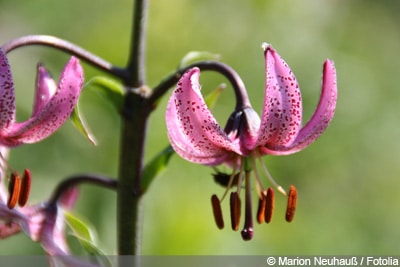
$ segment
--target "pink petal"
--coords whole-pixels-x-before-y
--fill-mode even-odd
[[[264,101],[264,105],[261,118],[261,123],[258,135],[258,140],[249,149],[259,146],[288,146],[294,141],[301,127],[302,111],[301,93],[296,79],[286,62],[280,57],[270,45],[265,47],[266,75],[266,83]]]
[[[48,255],[53,256],[69,255],[69,250],[68,246],[66,242],[64,231],[65,225],[65,221],[64,216],[62,210],[58,207],[54,207],[48,206],[45,210],[45,219],[42,225],[39,237],[39,241]]]
[[[238,142],[232,142],[226,134],[221,128],[212,114],[206,105],[200,91],[199,78],[200,73],[198,68],[193,68],[184,74],[178,83],[177,86],[168,102],[166,114],[166,122],[168,134],[171,144],[176,152],[185,159],[192,162],[211,165],[216,165],[233,156],[235,154],[230,152],[232,151],[240,155],[240,151]]]
[[[309,122],[302,128],[292,145],[288,147],[276,147],[266,148],[264,152],[269,153],[267,154],[283,155],[291,154],[299,151],[305,148],[316,140],[327,128],[333,118],[336,106],[337,96],[337,89],[336,72],[333,61],[327,60],[324,64],[321,96],[317,107]]]
[[[38,65],[38,69],[36,81],[36,86],[34,102],[33,106],[32,117],[38,114],[47,104],[56,92],[57,86],[52,78],[45,68],[41,65]]]
[[[61,75],[57,89],[54,95],[47,103],[44,107],[37,111],[37,113],[26,122],[14,124],[12,130],[9,134],[9,139],[14,141],[14,146],[23,143],[32,143],[40,141],[55,132],[69,117],[75,106],[83,85],[83,70],[77,58],[71,57],[70,61],[66,65]],[[43,105],[42,101],[39,105]]]
[[[0,131],[1,135],[7,131],[8,127],[14,122],[15,116],[15,97],[13,80],[10,66],[6,55],[0,47]]]

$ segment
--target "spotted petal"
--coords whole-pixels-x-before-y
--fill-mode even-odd
[[[169,137],[171,144],[176,152],[183,158],[192,162],[211,165],[217,165],[232,157],[235,153],[240,154],[239,144],[237,140],[232,141],[222,129],[206,105],[203,97],[200,92],[199,77],[200,72],[198,68],[193,68],[184,74],[178,83],[177,86],[168,102],[166,114],[166,123]]]
[[[265,44],[264,48],[266,69],[266,81],[264,101],[260,128],[258,132],[258,138],[256,144],[253,143],[253,147],[249,147],[250,150],[258,146],[273,147],[283,147],[290,146],[295,139],[301,127],[302,111],[301,95],[297,81],[294,75],[287,64],[276,52],[270,45]]]
[[[70,61],[66,65],[62,73],[55,93],[50,99],[46,100],[36,101],[36,107],[34,107],[34,116],[25,122],[14,124],[9,134],[10,146],[14,145],[18,145],[22,143],[32,143],[37,142],[47,137],[53,133],[68,119],[76,104],[79,95],[82,89],[83,81],[83,70],[77,58],[71,57]],[[43,81],[49,78],[45,75],[39,75],[39,77],[44,80],[37,82],[40,85],[48,88],[39,88],[37,92],[44,92],[51,89],[48,82]],[[47,97],[51,95],[47,92],[43,94]]]
[[[35,96],[33,106],[32,117],[37,115],[48,103],[55,93],[57,89],[57,86],[52,78],[45,68],[40,64],[38,66],[36,82]]]
[[[13,80],[10,66],[8,60],[4,52],[0,47],[0,132],[2,133],[7,132],[8,128],[14,122],[15,116],[15,97]]]
[[[330,123],[333,118],[336,106],[337,96],[337,89],[336,72],[333,61],[327,60],[324,64],[323,72],[322,91],[318,105],[314,113],[309,121],[300,131],[293,143],[289,147],[276,146],[265,148],[263,152],[270,154],[281,155],[288,155],[299,151],[305,148],[312,143],[323,133]]]

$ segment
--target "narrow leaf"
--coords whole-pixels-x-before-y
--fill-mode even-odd
[[[154,179],[156,177],[160,175],[166,168],[172,155],[174,154],[174,150],[171,146],[167,146],[166,148],[154,157],[151,161],[146,164],[143,171],[142,182],[142,191],[146,191],[151,183]]]
[[[94,91],[103,97],[112,104],[117,111],[120,112],[122,108],[123,102],[124,93],[125,89],[123,85],[115,81],[106,77],[102,77],[98,76],[99,77],[94,77],[85,84],[85,87],[94,86]]]
[[[221,84],[211,92],[205,97],[205,102],[209,109],[212,109],[215,105],[221,94],[226,87],[226,84]]]
[[[80,219],[77,215],[65,210],[64,209],[64,213],[66,220],[67,224],[70,228],[72,232],[72,236],[76,237],[82,247],[91,257],[91,261],[101,265],[102,266],[107,266],[111,267],[112,265],[105,252],[99,248],[99,246],[97,243],[97,236],[95,231],[91,225],[90,225],[81,218]]]
[[[80,243],[87,253],[93,257],[90,257],[92,263],[94,263],[98,264],[102,266],[112,267],[112,264],[110,260],[106,255],[106,253],[93,243],[89,241],[74,235],[77,238]]]
[[[73,124],[78,130],[81,134],[82,134],[94,145],[96,145],[96,140],[80,111],[79,106],[79,102],[78,102],[70,117],[71,120]]]
[[[94,228],[86,222],[81,218],[80,219],[77,215],[65,210],[63,210],[68,226],[70,227],[75,236],[79,237],[80,238],[94,242],[95,242],[97,238],[95,230],[91,229]]]

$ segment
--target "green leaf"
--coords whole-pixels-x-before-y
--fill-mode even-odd
[[[226,84],[221,84],[206,96],[205,97],[205,102],[209,109],[212,109],[215,105],[221,94],[226,87]]]
[[[98,248],[96,245],[89,241],[78,237],[74,235],[73,236],[77,237],[77,238],[88,254],[92,256],[93,257],[90,257],[92,263],[94,263],[98,264],[102,266],[112,267],[112,264],[110,260],[107,256],[105,252]]]
[[[143,171],[142,182],[142,187],[143,191],[146,191],[153,180],[163,172],[166,168],[172,155],[175,153],[172,147],[171,146],[167,146],[166,148],[154,157],[151,161],[146,164]]]
[[[92,89],[93,90],[112,104],[112,105],[119,113],[122,108],[123,103],[124,89],[123,85],[111,79],[104,77],[95,77],[88,81],[84,86],[84,88]],[[79,100],[77,104],[71,115],[71,118],[74,125],[93,145],[96,145],[96,140],[84,118],[80,111],[79,104]]]
[[[220,55],[205,51],[190,51],[192,52],[188,52],[182,59],[179,65],[179,68],[183,68],[191,64],[199,61],[208,60],[220,60]]]
[[[97,237],[96,233],[93,229],[93,227],[86,222],[81,218],[80,219],[77,215],[65,210],[63,210],[66,220],[67,224],[70,228],[72,232],[72,236],[76,238],[82,246],[85,251],[91,256],[91,261],[100,265],[110,267],[112,266],[110,259],[107,257],[105,252],[100,249],[97,243]]]
[[[66,220],[67,224],[71,229],[75,236],[92,242],[96,242],[97,236],[96,237],[96,232],[92,229],[93,227],[86,222],[81,218],[80,219],[77,215],[65,210],[63,210]]]
[[[94,77],[86,83],[84,87],[95,86],[94,88],[96,93],[103,97],[108,101],[116,108],[117,112],[120,112],[122,108],[123,104],[123,100],[125,89],[123,85],[113,80],[106,77],[102,77],[98,76],[99,77]]]
[[[78,130],[82,134],[94,145],[96,145],[96,140],[94,136],[88,126],[80,111],[79,106],[79,102],[78,102],[75,107],[70,117],[71,120],[73,124]]]

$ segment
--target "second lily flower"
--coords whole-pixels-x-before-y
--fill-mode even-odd
[[[285,195],[286,191],[276,184],[270,176],[261,159],[261,155],[287,155],[300,151],[315,141],[327,128],[333,117],[337,98],[336,71],[332,60],[326,60],[323,69],[322,91],[318,105],[310,120],[302,128],[302,103],[300,89],[296,79],[289,67],[270,45],[263,43],[266,71],[266,81],[263,110],[260,118],[251,106],[246,93],[242,91],[242,99],[229,119],[225,129],[222,129],[208,108],[200,92],[199,77],[200,72],[198,68],[194,68],[186,72],[179,81],[167,105],[166,120],[169,139],[173,148],[183,158],[189,161],[210,166],[214,166],[225,163],[234,168],[228,183],[228,190],[235,182],[238,191],[231,197],[231,212],[232,228],[236,231],[240,213],[240,204],[239,195],[242,183],[245,179],[245,192],[246,196],[245,213],[245,223],[242,233],[243,239],[248,240],[253,237],[253,223],[251,218],[250,171],[254,169],[256,180],[256,186],[260,199],[265,199],[265,190],[258,175],[256,164],[257,158],[274,185]],[[217,201],[213,196],[213,207]],[[225,197],[226,191],[221,200]]]
[[[0,145],[8,147],[14,147],[26,143],[35,143],[44,139],[53,133],[67,120],[74,109],[82,88],[83,82],[83,70],[77,58],[72,57],[66,65],[61,75],[59,82],[57,86],[44,67],[39,64],[38,69],[35,92],[35,96],[32,114],[27,121],[19,123],[15,121],[16,110],[15,101],[15,94],[13,80],[9,63],[5,54],[0,48]]]

